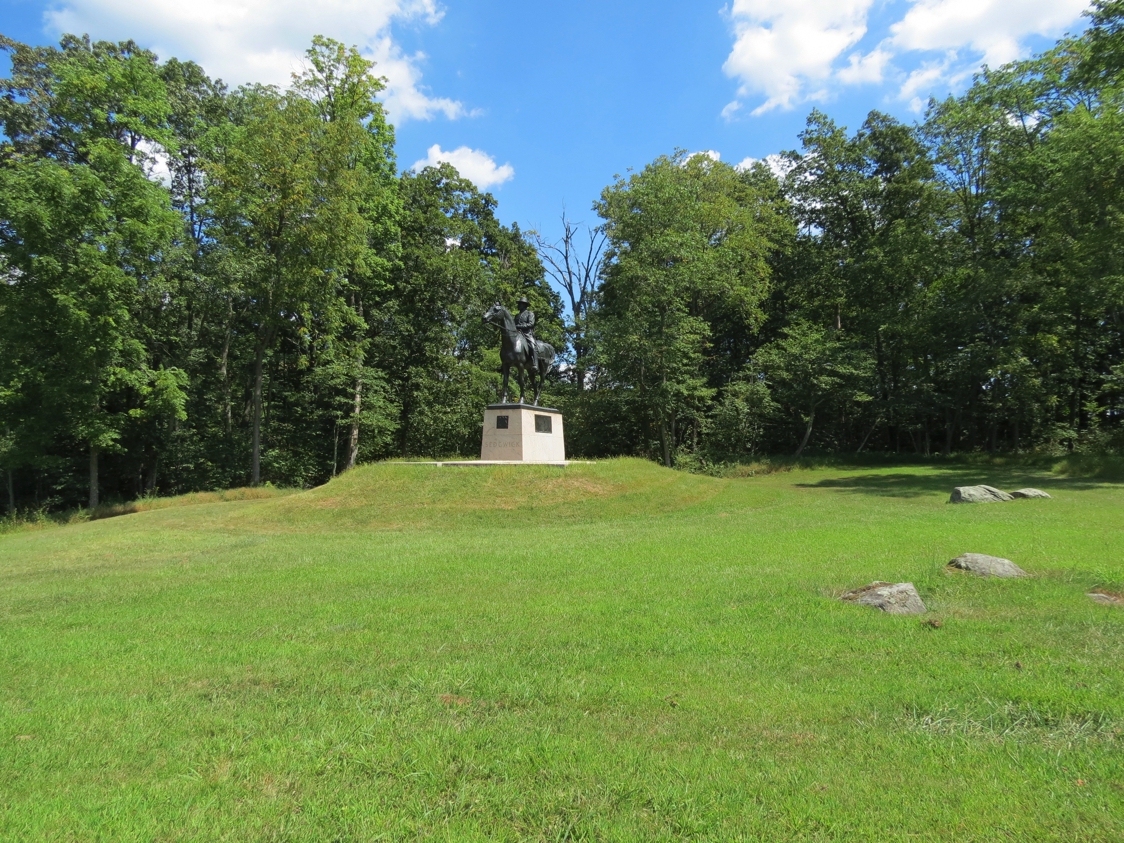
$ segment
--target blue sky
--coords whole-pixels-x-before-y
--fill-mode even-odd
[[[1086,0],[743,0],[686,3],[669,0],[573,0],[551,3],[472,0],[0,0],[0,32],[26,43],[53,43],[64,30],[114,40],[132,38],[162,56],[194,60],[232,85],[255,80],[284,84],[314,33],[359,46],[389,79],[386,105],[398,130],[399,167],[405,169],[424,161],[448,160],[498,198],[500,219],[556,236],[563,207],[573,220],[596,222],[590,205],[614,176],[678,148],[715,152],[731,164],[796,147],[808,112],[816,106],[844,125],[856,128],[870,109],[880,109],[908,121],[917,118],[927,98],[960,91],[983,62],[997,65],[1047,47],[1063,33],[1081,31]]]

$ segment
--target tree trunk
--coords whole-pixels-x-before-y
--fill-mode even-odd
[[[354,409],[350,427],[349,438],[348,455],[345,470],[354,468],[357,460],[359,445],[359,424],[362,396],[362,379],[357,376],[354,393]]]
[[[223,343],[220,366],[220,374],[224,391],[224,417],[226,433],[229,437],[232,431],[232,403],[230,385],[228,374],[228,362],[231,339],[230,325],[228,324]]]
[[[408,406],[408,399],[402,401],[402,407],[400,415],[400,429],[401,457],[405,460],[408,456],[408,435],[410,418]]]
[[[670,448],[669,432],[667,427],[666,420],[661,419],[660,424],[660,438],[664,465],[670,469],[672,466]]]
[[[88,508],[92,510],[99,505],[98,474],[98,464],[99,452],[96,446],[91,445],[90,449],[89,464],[89,497]]]
[[[16,511],[14,490],[13,473],[10,468],[6,471],[8,502],[8,511],[10,515],[14,516]]]
[[[337,476],[338,472],[338,447],[339,443],[338,434],[339,432],[338,427],[339,427],[338,422],[333,426],[333,466],[331,475],[333,478]]]
[[[156,488],[160,459],[159,451],[154,458],[145,486],[145,494],[152,494]]]
[[[252,438],[252,459],[251,486],[257,486],[260,482],[260,453],[261,433],[264,344],[259,341],[256,350],[254,376]]]
[[[868,441],[880,422],[882,418],[881,414],[879,414],[872,426],[865,436],[857,449],[856,454],[861,453]]]
[[[815,409],[813,408],[807,420],[805,433],[802,441],[795,454],[795,458],[799,458],[802,454],[810,438],[813,427],[815,413]]]

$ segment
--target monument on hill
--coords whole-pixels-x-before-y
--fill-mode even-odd
[[[498,327],[501,335],[502,396],[500,403],[488,405],[485,412],[480,460],[531,463],[566,462],[562,414],[558,409],[539,407],[543,382],[554,364],[555,350],[548,344],[534,338],[535,317],[526,298],[521,298],[518,303],[519,314],[515,316],[497,302],[483,316],[484,322]],[[514,368],[520,393],[518,403],[508,403],[509,376]],[[526,385],[525,376],[529,378],[534,397],[533,406],[525,403]]]

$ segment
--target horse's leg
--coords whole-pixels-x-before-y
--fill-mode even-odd
[[[508,389],[510,369],[510,364],[505,362],[501,366],[502,376],[502,394],[501,403],[507,403],[508,397]]]
[[[539,359],[539,369],[540,387],[545,384],[546,376],[552,369],[553,355],[548,360],[545,356]]]
[[[516,369],[518,383],[520,391],[520,397],[519,402],[520,404],[524,403],[525,387],[524,370],[522,366],[517,364]]]

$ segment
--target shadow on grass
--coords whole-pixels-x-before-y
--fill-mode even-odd
[[[0,535],[21,531],[29,531],[88,522],[153,510],[212,503],[271,499],[295,494],[303,490],[295,488],[275,487],[268,485],[257,487],[245,487],[207,492],[194,492],[176,496],[160,497],[144,497],[133,501],[106,503],[92,509],[82,508],[52,512],[45,510],[36,510],[0,518]]]
[[[991,467],[978,467],[964,466],[943,470],[918,473],[899,472],[891,474],[865,474],[825,479],[814,483],[798,483],[797,487],[808,488],[833,489],[842,492],[888,497],[919,497],[940,494],[947,498],[956,486],[987,484],[1008,491],[1026,487],[1038,488],[1049,493],[1093,489],[1104,485],[1107,481],[1100,479],[1063,477],[1052,476],[1045,472],[1032,472]]]

